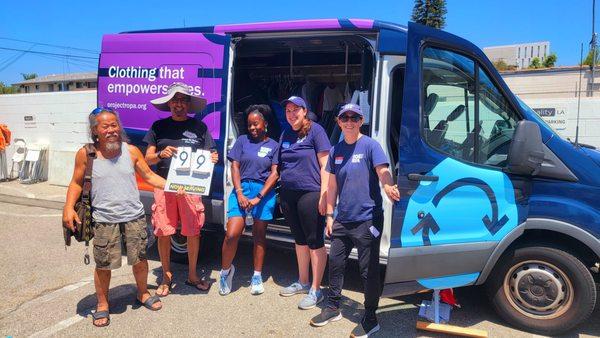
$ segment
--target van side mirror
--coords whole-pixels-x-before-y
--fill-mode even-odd
[[[523,120],[518,122],[510,146],[508,156],[508,163],[507,168],[510,173],[521,175],[536,175],[541,168],[544,158],[544,152],[540,129],[538,125],[531,121]]]

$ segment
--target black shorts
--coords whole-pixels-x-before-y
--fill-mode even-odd
[[[280,193],[281,203],[282,209],[286,224],[290,227],[297,245],[307,245],[311,249],[319,249],[324,247],[324,230],[325,226],[324,217],[319,214],[318,209],[318,204],[320,192],[289,190],[282,189]]]

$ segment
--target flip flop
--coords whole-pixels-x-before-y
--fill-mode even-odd
[[[172,277],[171,280],[170,279],[169,283],[161,283],[159,286],[160,289],[164,291],[164,286],[167,286],[167,288],[166,288],[168,292],[167,293],[163,295],[164,294],[155,294],[160,297],[165,297],[169,295],[171,291],[173,282],[173,281]]]
[[[162,309],[162,305],[160,308],[155,308],[151,305],[153,305],[158,302],[160,302],[160,298],[159,297],[155,295],[156,296],[151,296],[146,299],[146,301],[142,302],[141,300],[136,297],[136,300],[137,304],[141,305],[148,309],[152,311],[157,311]]]
[[[104,327],[109,325],[110,323],[110,318],[109,311],[105,310],[103,311],[96,311],[92,313],[93,321],[93,325],[97,327]],[[102,319],[103,319],[106,318],[107,320],[107,322],[103,324],[96,324],[95,321]]]
[[[212,285],[210,282],[206,282],[208,283],[208,287],[206,288],[205,289],[200,287],[203,281],[201,279],[197,280],[199,281],[193,282],[188,279],[185,282],[186,285],[191,286],[201,291],[209,291]]]

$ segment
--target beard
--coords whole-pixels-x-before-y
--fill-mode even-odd
[[[108,142],[105,144],[105,148],[109,151],[115,151],[120,150],[121,146],[121,142]]]

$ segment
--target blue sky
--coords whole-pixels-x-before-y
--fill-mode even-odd
[[[11,1],[3,4],[0,14],[0,38],[16,39],[83,49],[55,48],[10,40],[0,39],[0,48],[21,49],[51,53],[80,55],[94,57],[88,50],[99,52],[102,34],[131,30],[180,27],[185,26],[200,26],[229,23],[320,18],[372,18],[405,24],[409,21],[414,1],[410,0],[354,0],[336,1],[320,0],[288,1],[282,0],[256,1],[224,0],[208,2],[204,1],[121,1],[106,0],[97,3],[92,1]],[[480,47],[548,40],[551,44],[551,51],[558,54],[558,65],[574,65],[579,63],[580,45],[583,41],[586,51],[591,37],[591,0],[500,1],[474,0],[447,0],[448,11],[445,30],[470,40]],[[40,75],[96,70],[95,61],[91,59],[67,62],[64,57],[49,55],[43,56],[0,49],[0,82],[13,83],[22,80],[20,73],[36,73]],[[597,17],[596,26],[600,32],[599,21]]]

